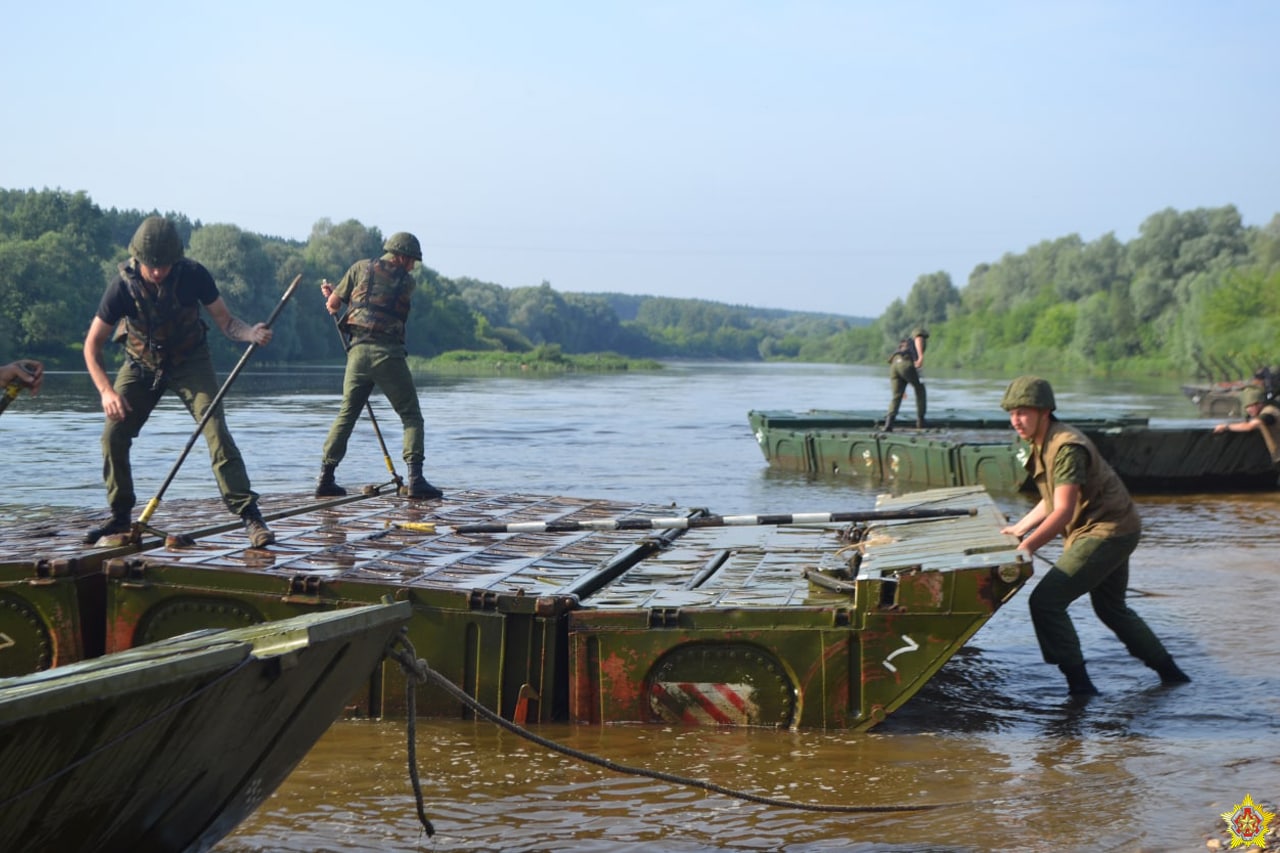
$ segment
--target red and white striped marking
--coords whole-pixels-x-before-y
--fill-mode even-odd
[[[760,719],[760,710],[754,699],[755,688],[749,684],[733,684],[714,682],[654,682],[652,689],[652,700],[664,718],[675,720],[691,725],[751,725]]]

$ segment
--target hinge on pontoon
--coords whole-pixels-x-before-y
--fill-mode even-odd
[[[649,610],[649,628],[669,628],[678,626],[680,612],[680,608],[653,608]]]

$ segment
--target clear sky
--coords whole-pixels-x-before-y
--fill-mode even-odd
[[[102,207],[170,210],[267,234],[304,240],[321,217],[418,234],[429,265],[448,277],[467,276],[504,285],[692,297],[759,306],[877,316],[923,274],[944,270],[962,287],[974,266],[1071,233],[1091,241],[1109,232],[1127,242],[1151,213],[1235,204],[1248,225],[1265,225],[1280,209],[1280,2],[1265,0],[756,2],[749,0],[294,2],[290,0],[148,3],[44,1],[9,4],[0,38],[0,188],[84,190]]]

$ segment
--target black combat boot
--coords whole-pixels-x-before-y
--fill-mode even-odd
[[[1192,680],[1178,666],[1174,661],[1171,655],[1167,655],[1161,662],[1147,665],[1158,673],[1163,684],[1171,684],[1188,683]]]
[[[881,428],[881,431],[888,432],[893,431],[893,427],[896,415],[894,414],[888,414]]]
[[[240,513],[251,543],[254,548],[261,548],[274,543],[276,539],[274,534],[267,526],[256,503],[252,503]]]
[[[1098,691],[1091,681],[1084,663],[1070,665],[1060,664],[1059,668],[1066,677],[1068,684],[1068,691],[1071,696],[1083,696],[1100,695]]]
[[[422,463],[410,463],[408,483],[404,488],[404,495],[412,499],[439,499],[443,497],[443,492],[431,484],[424,478],[422,470]]]
[[[347,491],[336,483],[335,474],[336,465],[323,464],[317,486],[314,493],[314,497],[333,497],[346,495]]]
[[[83,540],[84,544],[93,544],[103,537],[131,532],[132,526],[130,518],[131,513],[129,509],[119,510],[113,509],[110,517],[100,525],[90,529],[86,534]]]

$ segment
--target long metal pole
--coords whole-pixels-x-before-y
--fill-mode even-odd
[[[568,532],[586,530],[623,530],[678,529],[731,526],[817,524],[906,519],[928,519],[976,515],[976,509],[904,509],[879,511],[724,516],[713,515],[686,517],[651,518],[609,518],[580,521],[545,522],[479,523],[456,526],[453,531],[460,534],[485,533],[509,533]]]
[[[156,495],[148,502],[135,526],[139,528],[145,527],[157,508],[162,496],[169,486],[210,418],[219,405],[228,390],[256,349],[257,343],[250,343],[246,350],[221,387],[199,421],[180,456],[172,467]],[[291,283],[264,324],[270,328],[296,289],[302,277],[300,273]]]

